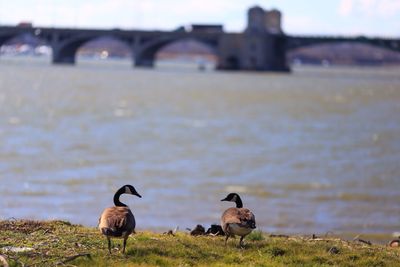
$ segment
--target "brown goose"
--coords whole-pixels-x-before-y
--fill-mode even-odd
[[[225,244],[226,246],[227,241],[230,236],[234,237],[236,235],[241,236],[239,244],[241,246],[243,246],[243,240],[245,236],[249,234],[252,230],[256,228],[255,215],[248,209],[243,207],[242,201],[239,195],[235,193],[231,193],[227,195],[228,196],[220,201],[226,201],[235,202],[237,206],[228,209],[223,212],[221,219],[221,225],[226,235]]]
[[[99,228],[102,234],[105,235],[108,241],[108,250],[111,255],[111,237],[119,238],[123,238],[123,252],[125,254],[126,242],[130,234],[135,232],[134,231],[136,223],[134,216],[129,207],[120,201],[119,199],[122,194],[128,194],[135,195],[141,198],[141,194],[140,196],[132,185],[124,185],[115,193],[114,197],[114,201],[115,207],[110,207],[105,209],[102,213],[99,219]]]

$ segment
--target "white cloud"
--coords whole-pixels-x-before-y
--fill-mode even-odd
[[[353,7],[353,0],[341,0],[341,1],[339,5],[339,14],[345,16],[349,15],[352,11]]]
[[[341,0],[338,9],[338,13],[343,16],[350,16],[359,15],[373,17],[386,17],[384,18],[395,16],[400,16],[400,0]]]
[[[377,12],[382,15],[385,16],[395,16],[397,15],[400,21],[400,1],[398,0],[381,0],[379,3]]]

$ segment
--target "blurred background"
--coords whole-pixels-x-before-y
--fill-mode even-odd
[[[252,209],[256,216],[258,228],[267,233],[308,234],[333,233],[347,238],[360,234],[383,242],[400,231],[400,56],[400,1],[337,0],[296,3],[288,0],[272,1],[179,1],[48,1],[0,1],[0,219],[61,219],[94,227],[103,208],[113,205],[113,194],[122,185],[131,183],[144,198],[123,196],[121,200],[134,210],[139,230],[148,229],[159,231],[219,223],[220,214],[233,203],[219,202],[230,192],[239,192],[246,207]],[[138,65],[142,42],[162,35],[175,37],[157,44],[145,65]],[[58,48],[76,37],[71,58],[57,59]],[[221,68],[225,54],[230,64],[233,54],[240,63],[246,55],[252,55],[249,65],[234,64],[236,71],[227,71],[231,66]],[[262,45],[243,48],[249,38]],[[270,66],[276,57],[285,71]],[[218,40],[218,45],[208,40],[209,36]],[[220,36],[226,36],[225,44],[221,45]]]

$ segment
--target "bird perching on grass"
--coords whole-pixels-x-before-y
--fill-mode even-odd
[[[256,228],[255,216],[249,209],[243,208],[243,204],[240,196],[236,193],[231,193],[227,195],[228,196],[220,201],[228,201],[236,203],[236,207],[229,208],[222,213],[221,221],[221,225],[224,232],[226,236],[225,241],[225,246],[229,237],[233,237],[236,235],[241,236],[239,244],[242,248],[244,237],[248,235],[252,230]]]
[[[99,219],[99,229],[102,234],[106,236],[108,243],[108,250],[111,255],[111,238],[123,238],[123,253],[125,253],[126,243],[128,238],[130,234],[134,232],[136,224],[134,215],[128,206],[118,200],[122,194],[126,194],[135,195],[141,198],[141,195],[137,192],[133,186],[129,185],[124,185],[115,193],[114,197],[114,201],[115,207],[110,207],[105,209],[102,213]]]

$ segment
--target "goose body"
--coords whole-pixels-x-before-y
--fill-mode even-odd
[[[132,212],[128,206],[121,202],[120,203],[119,197],[123,194],[128,194],[135,195],[141,197],[136,191],[134,187],[130,185],[125,185],[116,192],[114,196],[114,202],[115,206],[104,209],[99,219],[99,224],[98,226],[101,233],[106,236],[108,243],[108,250],[111,255],[111,238],[123,238],[124,241],[123,246],[123,253],[125,252],[126,242],[130,234],[134,233],[135,228],[136,224],[135,218]]]
[[[239,195],[235,193],[231,193],[225,198],[220,201],[230,201],[236,203],[236,207],[229,208],[225,210],[221,217],[221,224],[222,228],[226,235],[225,246],[229,237],[237,235],[241,237],[238,245],[243,246],[243,241],[244,237],[251,233],[256,227],[255,217],[253,213],[248,209],[243,207],[243,205]]]

